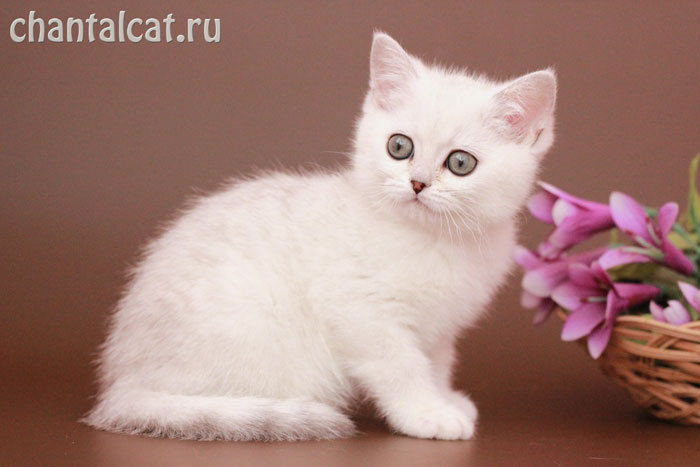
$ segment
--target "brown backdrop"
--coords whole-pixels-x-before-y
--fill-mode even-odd
[[[383,463],[544,462],[577,463],[604,459],[656,462],[675,452],[695,456],[698,431],[652,422],[639,413],[620,390],[605,381],[581,348],[558,341],[558,322],[533,330],[530,312],[519,307],[517,277],[492,307],[492,316],[464,340],[458,384],[470,390],[483,413],[479,440],[465,443],[436,443],[386,435],[381,426],[368,425],[369,436],[349,441],[264,446],[153,440],[97,433],[74,422],[89,406],[93,391],[91,359],[103,335],[103,320],[118,296],[125,268],[157,226],[197,189],[212,190],[226,177],[250,172],[256,167],[297,166],[311,162],[330,167],[342,161],[333,151],[345,151],[366,85],[371,30],[385,29],[417,56],[462,65],[503,79],[554,64],[560,79],[557,143],[546,162],[543,178],[584,196],[604,201],[612,189],[626,191],[654,206],[671,199],[685,201],[687,161],[700,150],[700,2],[576,2],[572,1],[390,2],[139,2],[38,1],[5,3],[1,6],[0,137],[0,236],[2,243],[0,314],[1,395],[0,464],[87,465],[143,462],[167,465],[231,461]],[[11,43],[8,32],[12,18],[25,17],[32,8],[42,17],[116,17],[121,8],[131,17],[221,17],[222,41],[218,44]],[[523,242],[533,246],[546,230],[530,220],[524,223]]]

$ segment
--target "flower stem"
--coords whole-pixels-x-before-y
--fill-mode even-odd
[[[688,310],[690,314],[693,321],[697,321],[700,320],[700,316],[693,306],[692,305],[685,308],[689,309]]]

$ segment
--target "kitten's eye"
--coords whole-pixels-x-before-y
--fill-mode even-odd
[[[460,176],[465,176],[473,172],[476,167],[478,161],[473,155],[464,151],[456,150],[449,154],[445,163],[446,167],[454,174]]]
[[[388,139],[387,148],[389,155],[395,159],[400,160],[407,159],[413,155],[414,148],[412,140],[409,137],[402,134],[394,134]]]

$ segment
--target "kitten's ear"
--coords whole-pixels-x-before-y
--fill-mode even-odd
[[[555,72],[551,69],[547,69],[528,74],[514,80],[507,84],[494,96],[495,108],[494,116],[496,125],[503,135],[520,143],[529,140],[529,144],[540,146],[543,153],[550,147],[553,140],[554,111],[556,98],[557,84]]]
[[[375,32],[370,55],[370,86],[373,97],[377,104],[388,111],[398,105],[407,87],[410,80],[416,76],[416,71],[409,55],[397,42],[385,33]]]

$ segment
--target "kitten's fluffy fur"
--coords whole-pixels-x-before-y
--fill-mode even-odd
[[[549,69],[503,83],[423,64],[387,35],[377,32],[372,45],[370,86],[357,127],[351,167],[336,173],[300,175],[278,173],[235,184],[196,203],[149,246],[114,314],[100,360],[100,390],[95,407],[84,419],[89,425],[110,431],[196,439],[285,440],[351,436],[354,426],[347,414],[358,397],[369,397],[396,432],[423,438],[468,439],[473,435],[478,410],[467,396],[451,388],[451,370],[455,357],[454,342],[459,333],[479,318],[509,270],[515,238],[514,217],[531,190],[541,157],[552,144],[556,79]],[[455,149],[467,150],[479,160],[474,172],[462,178],[445,168],[446,156]],[[387,154],[387,139],[396,132],[409,136],[416,147],[413,158],[397,161]],[[428,187],[415,195],[410,180],[422,181]]]

